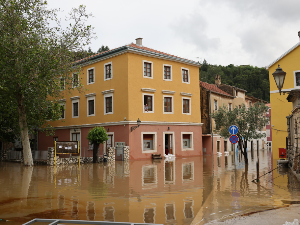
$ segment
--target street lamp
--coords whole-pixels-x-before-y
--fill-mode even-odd
[[[141,122],[139,119],[139,117],[137,121],[137,126],[132,126],[131,128],[131,132],[140,126]]]
[[[272,74],[276,83],[277,87],[279,90],[280,96],[281,94],[281,90],[283,86],[286,74],[287,73],[283,71],[282,68],[279,67],[279,64],[278,67],[274,73]]]

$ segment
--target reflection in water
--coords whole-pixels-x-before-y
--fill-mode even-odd
[[[104,220],[107,221],[114,222],[115,220],[114,215],[114,211],[115,211],[113,206],[108,206],[104,208]]]
[[[155,208],[146,208],[144,214],[144,223],[155,223]]]
[[[166,222],[173,222],[175,219],[175,204],[167,204],[165,205],[166,215]]]
[[[143,166],[142,170],[143,170],[142,176],[143,186],[151,187],[154,183],[154,186],[157,182],[157,166],[155,165],[151,165],[147,166]]]
[[[228,216],[233,213],[241,214],[255,211],[268,209],[282,204],[279,200],[284,199],[300,200],[299,182],[295,179],[293,174],[282,173],[276,170],[261,178],[259,186],[250,181],[256,177],[256,151],[254,151],[254,161],[249,160],[249,166],[246,167],[240,154],[219,157],[213,156],[182,158],[177,158],[173,161],[154,161],[148,160],[81,165],[79,170],[78,165],[52,167],[48,166],[36,166],[27,169],[16,163],[0,163],[0,218],[11,220],[10,225],[22,224],[34,218],[60,218],[64,219],[135,222],[140,223],[179,224],[195,224],[200,221],[199,225]],[[273,168],[272,152],[259,152],[266,157],[260,157],[260,165],[261,173],[265,173]]]
[[[165,161],[165,184],[175,184],[175,168],[174,163],[176,162],[172,161]]]
[[[71,218],[76,219],[80,218],[79,217],[79,213],[78,215],[79,212],[78,207],[79,200],[72,197],[72,205]]]
[[[87,202],[86,212],[87,220],[95,220],[96,213],[95,210],[95,203],[93,202]]]

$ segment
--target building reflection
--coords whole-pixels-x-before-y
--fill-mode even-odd
[[[155,223],[155,208],[145,208],[144,215],[144,223]]]
[[[115,211],[113,206],[106,206],[108,207],[104,207],[104,221],[108,221],[113,222],[115,221],[114,214]]]
[[[86,208],[86,219],[89,220],[95,220],[96,213],[95,208],[95,203],[93,202],[89,202],[88,200]]]

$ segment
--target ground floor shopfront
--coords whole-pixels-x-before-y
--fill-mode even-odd
[[[115,147],[116,143],[123,142],[125,146],[130,146],[130,159],[148,159],[152,157],[152,154],[170,155],[175,155],[176,157],[197,156],[203,155],[202,146],[202,127],[200,123],[180,124],[166,124],[142,124],[138,126],[134,123],[123,124],[103,125],[106,131],[109,139],[103,144],[99,145],[99,155],[101,156],[107,152],[108,147]],[[81,155],[83,157],[92,157],[92,146],[87,139],[88,131],[94,127],[92,126],[79,126],[75,127],[70,127],[56,128],[54,136],[47,136],[45,133],[39,132],[38,139],[38,150],[46,150],[50,147],[53,147],[55,141],[79,141],[80,145]]]

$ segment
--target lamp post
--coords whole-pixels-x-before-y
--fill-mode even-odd
[[[283,71],[282,68],[279,67],[279,64],[278,67],[274,73],[272,74],[276,83],[277,87],[279,90],[280,96],[281,94],[281,90],[283,86],[286,74],[287,73]]]
[[[139,117],[137,121],[137,126],[132,126],[131,128],[131,132],[140,126],[141,122],[139,119]]]

